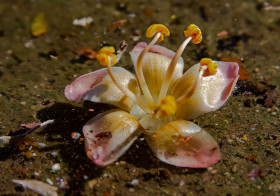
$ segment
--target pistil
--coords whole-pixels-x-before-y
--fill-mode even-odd
[[[169,65],[165,75],[164,80],[161,87],[160,93],[157,100],[157,106],[158,106],[163,98],[164,97],[166,96],[171,80],[173,74],[177,63],[184,50],[191,40],[192,40],[193,43],[196,44],[200,43],[202,41],[202,37],[200,29],[196,26],[197,25],[192,24],[188,26],[188,27],[184,33],[184,34],[187,38],[181,45],[172,59]]]
[[[137,74],[139,83],[146,101],[149,108],[153,110],[155,108],[155,104],[152,96],[149,90],[144,77],[142,68],[143,68],[142,64],[142,60],[145,55],[150,49],[157,41],[163,41],[164,37],[164,35],[167,36],[171,35],[170,34],[168,29],[163,25],[158,24],[154,24],[149,27],[146,32],[146,37],[149,38],[154,37],[147,47],[141,52],[137,60],[136,73]]]

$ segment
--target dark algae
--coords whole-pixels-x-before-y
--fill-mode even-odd
[[[0,2],[0,136],[6,135],[15,130],[19,130],[19,124],[38,122],[54,119],[54,123],[33,131],[18,142],[2,145],[0,149],[0,195],[36,195],[38,194],[12,182],[13,179],[33,179],[58,186],[58,195],[94,195],[101,196],[108,195],[231,195],[280,195],[280,127],[279,102],[280,68],[279,21],[280,5],[279,1],[248,0],[224,1],[208,0],[177,0],[157,1],[137,0],[133,1],[121,0],[114,1],[102,0],[86,1],[74,0],[22,1],[10,0]],[[189,24],[195,24],[201,28],[203,39],[200,45],[190,45],[183,55],[186,70],[205,57],[219,60],[225,58],[239,59],[246,73],[244,79],[239,81],[233,94],[225,105],[218,110],[195,118],[194,122],[211,134],[219,144],[222,156],[220,161],[206,169],[182,168],[166,164],[157,159],[149,148],[144,138],[140,136],[128,151],[116,162],[105,167],[98,167],[87,158],[83,137],[82,126],[91,118],[115,107],[105,104],[98,104],[86,101],[76,103],[68,102],[64,95],[64,88],[76,78],[84,74],[100,69],[100,65],[95,58],[95,52],[108,45],[117,48],[123,39],[129,45],[118,65],[132,72],[132,67],[129,52],[140,41],[149,41],[145,36],[146,28],[155,23],[163,24],[169,28],[171,35],[160,44],[174,51],[185,38],[183,32]],[[44,15],[40,33],[35,35],[31,30],[32,24],[41,13]],[[85,26],[74,25],[73,20],[91,17],[94,21]],[[112,136],[105,132],[96,136],[104,140]],[[80,133],[81,137],[75,140],[71,137],[72,132]],[[20,128],[19,132],[13,134],[20,135],[29,130]],[[58,163],[61,168],[56,170],[52,166]]]

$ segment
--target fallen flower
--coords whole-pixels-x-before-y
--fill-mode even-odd
[[[35,192],[41,195],[46,196],[56,196],[58,195],[56,191],[58,190],[58,188],[54,186],[52,186],[48,184],[41,181],[35,180],[19,180],[13,179],[12,182],[16,184],[22,185],[23,187]]]
[[[160,160],[176,166],[200,168],[207,167],[220,160],[220,152],[218,144],[211,135],[194,123],[187,121],[205,113],[217,110],[224,104],[231,94],[239,77],[237,63],[216,61],[206,58],[201,59],[200,63],[193,66],[183,74],[184,63],[181,54],[190,41],[196,44],[200,43],[202,38],[200,29],[195,25],[190,25],[184,33],[187,38],[178,49],[176,53],[162,46],[154,45],[158,41],[163,41],[164,36],[169,36],[169,30],[163,25],[153,25],[145,32],[148,38],[154,37],[150,44],[138,43],[130,53],[136,73],[136,77],[128,71],[120,67],[110,67],[117,63],[124,50],[116,55],[114,47],[104,47],[97,53],[97,60],[106,68],[81,76],[65,88],[65,96],[70,100],[78,103],[81,99],[95,102],[108,103],[121,108],[102,113],[89,120],[83,127],[87,155],[95,164],[105,166],[117,160],[131,145],[138,136],[143,133],[151,149]]]

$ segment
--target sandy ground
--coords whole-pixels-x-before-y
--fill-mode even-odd
[[[85,1],[65,0],[28,0],[22,1],[11,0],[0,3],[0,135],[4,135],[19,128],[20,123],[36,122],[55,118],[55,124],[35,132],[19,142],[8,145],[2,145],[0,149],[0,195],[37,195],[32,192],[12,183],[11,179],[34,179],[51,183],[59,188],[58,193],[62,195],[276,195],[280,193],[280,155],[279,100],[275,105],[271,104],[271,91],[279,93],[280,75],[280,46],[278,41],[280,34],[280,4],[275,1],[252,0],[218,1],[211,0],[203,1],[194,0],[150,1],[142,0],[128,1],[89,0]],[[71,132],[81,132],[83,124],[92,117],[114,107],[104,104],[94,104],[87,102],[75,104],[69,102],[63,95],[64,88],[76,77],[101,68],[97,61],[78,56],[75,51],[81,47],[88,46],[97,51],[104,44],[116,46],[123,39],[129,44],[128,51],[139,41],[148,41],[144,36],[146,28],[153,23],[161,23],[169,27],[172,35],[161,44],[175,51],[184,39],[183,32],[187,25],[194,23],[200,27],[204,38],[202,44],[189,46],[184,53],[185,69],[196,63],[203,57],[210,57],[218,60],[224,57],[240,59],[251,74],[245,81],[239,81],[235,93],[220,110],[198,117],[195,121],[215,137],[221,147],[222,159],[208,169],[200,169],[180,168],[160,162],[153,154],[145,142],[139,139],[118,162],[105,167],[97,167],[86,156],[84,142],[71,139]],[[38,37],[32,36],[30,29],[33,19],[40,13],[44,13],[48,29],[46,33]],[[95,21],[86,27],[72,25],[73,20],[91,16]],[[127,52],[118,65],[131,70],[131,61]],[[127,21],[120,27],[109,26],[121,20]],[[53,172],[51,166],[59,162],[61,169]],[[260,172],[253,177],[247,177],[254,170]],[[225,30],[225,34],[217,34]]]

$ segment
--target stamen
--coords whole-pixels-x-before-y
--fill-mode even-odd
[[[178,104],[182,104],[184,102],[193,95],[194,92],[200,79],[202,78],[204,73],[207,68],[207,66],[202,66],[200,70],[199,69],[199,73],[194,82],[192,85],[191,89],[190,87],[189,89],[185,94],[180,97],[176,99],[176,103]]]
[[[170,34],[169,30],[168,29],[168,28],[161,24],[156,24],[152,25],[148,28],[146,32],[146,36],[147,38],[151,38],[155,36],[156,34],[160,32],[161,34],[160,38],[156,41],[160,42],[164,40],[164,36],[169,36]]]
[[[155,37],[153,39],[149,44],[140,54],[137,61],[136,72],[136,73],[138,77],[139,83],[148,106],[152,109],[155,107],[155,104],[152,96],[149,90],[144,77],[142,67],[142,60],[144,56],[154,44],[158,41],[162,41],[164,38],[164,36],[162,35],[168,36],[170,35],[169,30],[163,25],[159,24],[156,24],[152,25],[147,29],[146,34],[147,38]]]
[[[102,66],[108,66],[110,64],[110,67],[115,65],[116,64],[116,60],[117,58],[115,54],[114,55],[115,51],[114,47],[110,46],[106,46],[102,48],[101,48],[96,57],[99,62]],[[109,62],[110,60],[110,63]]]
[[[217,63],[212,61],[212,59],[208,58],[203,58],[202,60],[201,58],[200,65],[203,66],[207,66],[207,70],[204,72],[203,76],[207,76],[214,75],[217,71],[218,65]]]
[[[160,94],[159,94],[157,102],[157,106],[158,106],[162,98],[166,96],[170,83],[171,79],[175,69],[177,63],[184,50],[191,40],[192,40],[193,43],[196,44],[200,43],[202,39],[202,35],[200,30],[196,25],[192,24],[187,27],[187,28],[184,32],[184,34],[187,38],[181,45],[172,59],[172,60],[169,65],[163,82],[161,88]]]
[[[148,108],[147,108],[144,102],[138,97],[130,91],[128,90],[124,87],[118,82],[113,74],[112,68],[110,68],[114,65],[115,65],[117,57],[116,56],[114,53],[115,53],[115,51],[114,47],[110,46],[112,47],[103,47],[98,53],[96,57],[99,62],[102,66],[106,66],[108,70],[109,75],[114,83],[122,92],[124,94],[128,97],[134,102],[144,111],[151,114],[153,112]]]
[[[197,44],[201,42],[202,40],[202,36],[201,31],[198,26],[197,26],[193,24],[192,24],[188,26],[186,30],[185,32],[184,30],[184,35],[187,37],[191,37],[193,38],[192,42],[195,44]]]

